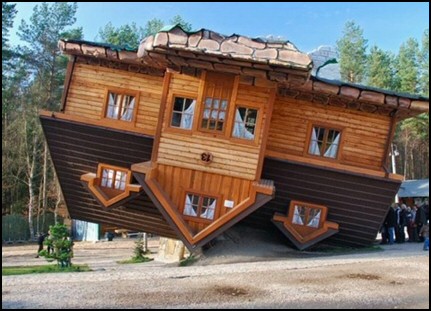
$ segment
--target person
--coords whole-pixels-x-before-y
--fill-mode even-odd
[[[423,249],[424,251],[428,251],[429,249],[429,219],[426,224],[423,225],[420,231],[419,235],[424,238],[424,242]]]
[[[39,258],[39,254],[43,249],[43,245],[45,238],[49,235],[42,232],[39,236],[38,239],[38,249],[37,254],[35,258]]]
[[[388,229],[388,237],[389,243],[390,245],[394,244],[395,236],[395,229],[397,225],[397,217],[396,210],[398,206],[398,204],[396,203],[392,203],[391,207],[389,209],[388,213],[386,217],[386,221]]]

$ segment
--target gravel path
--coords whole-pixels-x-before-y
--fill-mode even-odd
[[[130,258],[134,242],[127,240],[112,243],[76,243],[74,262],[88,263],[95,271],[83,273],[63,273],[36,275],[2,276],[2,308],[51,308],[55,309],[72,308],[341,308],[429,308],[429,253],[422,251],[422,244],[409,243],[384,247],[384,251],[378,252],[301,258],[285,257],[264,261],[182,267],[157,261],[142,264],[118,265],[114,261]],[[34,258],[35,245],[2,247],[2,265],[44,264],[43,260]],[[150,248],[156,246],[156,242],[150,242]]]

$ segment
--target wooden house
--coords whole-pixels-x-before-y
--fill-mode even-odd
[[[70,57],[60,112],[42,112],[40,118],[68,209],[72,218],[94,222],[181,239],[189,249],[203,245],[240,221],[262,228],[278,228],[300,250],[322,241],[339,245],[363,246],[372,243],[390,204],[401,183],[401,176],[391,174],[388,167],[388,152],[397,121],[429,111],[428,99],[413,95],[401,94],[333,81],[327,81],[310,75],[313,64],[307,54],[301,53],[291,42],[267,42],[238,35],[227,36],[205,29],[189,34],[176,25],[146,38],[135,51],[104,44],[81,41],[59,41],[59,48]]]

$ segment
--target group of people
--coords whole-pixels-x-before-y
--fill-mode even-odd
[[[407,229],[408,238],[408,242],[424,242],[424,250],[429,250],[429,204],[424,204],[419,206],[417,205],[410,207],[405,204],[393,203],[390,208],[381,229],[382,240],[381,244],[387,244],[402,243],[406,242],[405,229]]]

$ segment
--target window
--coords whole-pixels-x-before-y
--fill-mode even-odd
[[[136,105],[136,94],[131,94],[127,92],[119,91],[113,91],[109,90],[108,93],[107,104],[105,116],[106,118],[125,121],[131,122],[134,117],[134,113]]]
[[[186,193],[185,204],[183,215],[190,216],[210,220],[214,219],[217,201],[215,198],[189,193]]]
[[[184,129],[188,129],[188,130],[192,129],[194,113],[196,103],[195,99],[180,97],[175,97],[174,99],[172,115],[171,122],[171,126],[174,127]]]
[[[337,158],[338,150],[340,143],[341,131],[336,129],[320,127],[321,126],[313,126],[311,130],[311,135],[308,153],[312,155],[335,159]]]
[[[213,73],[207,73],[207,76],[205,80],[205,87],[203,97],[203,107],[201,113],[200,129],[204,131],[220,132],[224,132],[228,108],[233,86],[233,76]]]
[[[256,109],[242,107],[238,107],[236,110],[234,126],[233,127],[232,136],[238,138],[250,140],[254,140],[255,136],[255,132],[258,112],[258,110]]]
[[[126,171],[116,170],[108,168],[102,168],[102,175],[101,182],[100,186],[117,190],[121,190],[121,191],[125,190],[128,173]]]
[[[294,212],[292,220],[292,224],[301,225],[313,228],[319,228],[320,221],[321,217],[321,212],[322,212],[321,208],[315,208],[300,204],[294,204]]]

